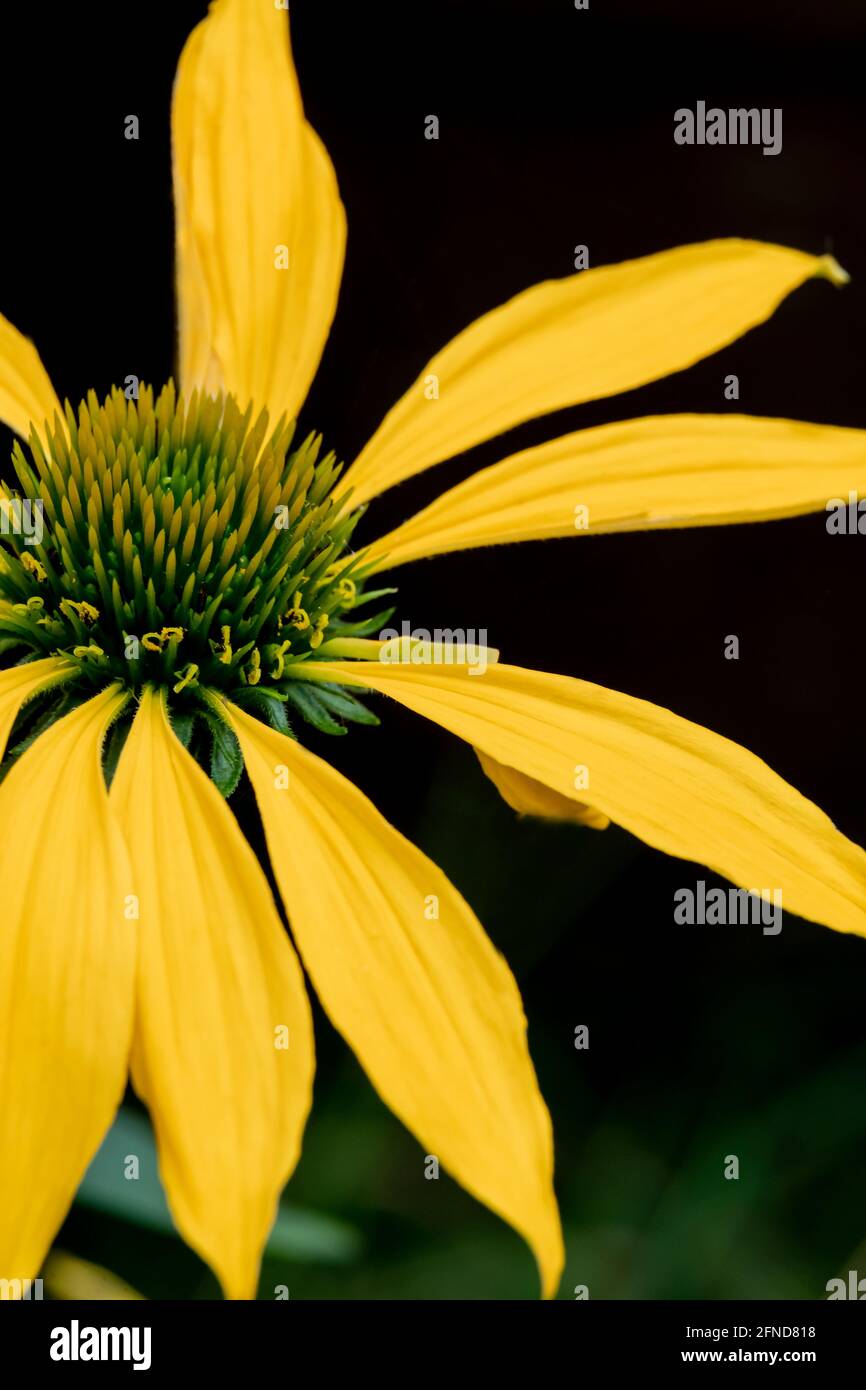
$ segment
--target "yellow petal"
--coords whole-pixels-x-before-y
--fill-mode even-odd
[[[54,1250],[47,1260],[43,1275],[45,1285],[52,1299],[65,1301],[143,1301],[143,1296],[124,1281],[107,1269],[66,1252]]]
[[[0,671],[0,759],[4,754],[9,735],[19,712],[29,699],[38,693],[71,677],[78,669],[76,665],[55,657],[50,657]]]
[[[593,807],[567,797],[551,789],[540,782],[519,772],[515,768],[504,765],[477,749],[476,753],[483,770],[496,787],[507,804],[519,814],[550,820],[570,820],[594,829],[605,830],[610,823],[609,818],[599,812]]]
[[[389,414],[343,479],[356,504],[431,466],[527,420],[581,402],[617,394],[694,364],[768,318],[785,296],[812,275],[845,278],[835,261],[768,244],[730,239],[688,246],[536,285],[474,322],[436,355]]]
[[[52,421],[55,410],[63,419],[63,412],[48,375],[32,342],[26,338],[0,315],[0,420],[24,437],[29,434],[31,423],[41,430],[44,420]]]
[[[318,364],[337,303],[345,246],[345,218],[331,162],[318,137],[305,120],[290,48],[286,13],[264,0],[215,0],[206,19],[193,31],[181,56],[174,93],[172,116],[181,384],[187,394],[197,385],[213,392],[225,388],[259,408],[267,406],[274,417],[297,414]]]
[[[747,890],[782,890],[784,909],[837,930],[866,935],[866,854],[835,829],[828,817],[748,750],[659,706],[580,680],[499,664],[488,667],[483,677],[472,677],[472,666],[384,665],[372,662],[312,663],[304,667],[304,676],[379,690],[466,740],[482,752],[563,795],[591,805],[656,849],[705,865]]]
[[[0,941],[0,1272],[9,1279],[34,1277],[93,1156],[113,1120],[126,1083],[133,1012],[136,926],[124,918],[125,896],[131,891],[129,866],[121,836],[110,812],[99,753],[106,729],[125,698],[108,689],[57,722],[24,753],[0,786],[0,880],[4,902]]]
[[[172,731],[158,695],[146,690],[112,783],[111,799],[129,845],[140,915],[140,964],[132,1064],[133,1083],[152,1113],[168,1201],[181,1234],[216,1271],[229,1298],[254,1298],[262,1250],[275,1216],[278,1197],[298,1159],[312,1088],[313,1044],[310,1012],[299,964],[279,918],[263,872],[224,800]]]
[[[441,871],[384,820],[362,793],[320,758],[231,705],[226,707],[256,793],[275,874],[302,957],[328,1015],[356,1053],[385,1102],[449,1173],[526,1237],[537,1258],[545,1294],[555,1293],[562,1267],[561,1235],[552,1185],[552,1136],[526,1045],[526,1024],[516,983],[470,909]]]
[[[755,417],[685,414],[637,419],[580,431],[517,454],[470,477],[370,547],[381,570],[424,557],[476,546],[586,534],[766,520],[825,510],[828,498],[866,489],[866,431]]]

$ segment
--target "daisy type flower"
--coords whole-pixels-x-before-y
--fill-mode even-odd
[[[516,982],[457,889],[335,768],[304,746],[305,730],[378,722],[365,697],[383,693],[466,740],[514,810],[602,827],[612,820],[661,851],[707,866],[743,888],[772,884],[790,911],[841,931],[866,934],[866,855],[752,753],[664,709],[576,679],[507,665],[492,651],[378,638],[393,609],[376,612],[381,570],[466,547],[581,533],[740,521],[807,512],[866,480],[859,433],[776,420],[686,415],[635,420],[572,434],[487,467],[373,545],[349,544],[364,505],[378,493],[529,418],[635,387],[697,362],[765,319],[806,278],[843,278],[833,260],[741,240],[690,246],[534,286],[472,324],[430,362],[344,475],[317,435],[300,439],[293,427],[319,361],[338,299],[346,231],[334,170],[302,110],[285,15],[271,0],[217,0],[182,51],[172,108],[180,386],[119,390],[62,408],[32,343],[0,320],[0,415],[27,443],[13,449],[18,484],[3,492],[0,579],[0,700],[3,927],[0,939],[0,1275],[35,1275],[131,1080],[153,1116],[163,1182],[179,1232],[217,1273],[227,1297],[251,1298],[279,1195],[297,1162],[311,1098],[315,1051],[303,971],[382,1098],[447,1172],[520,1233],[534,1250],[545,1295],[556,1292],[564,1255],[554,1191],[552,1130],[531,1063]],[[291,936],[284,929],[264,873],[227,803],[244,768],[254,789]]]

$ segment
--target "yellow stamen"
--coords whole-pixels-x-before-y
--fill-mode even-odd
[[[199,667],[194,663],[189,663],[181,675],[181,679],[173,686],[173,691],[176,695],[189,685],[196,684]]]
[[[285,616],[285,620],[298,630],[301,631],[305,630],[311,626],[309,615],[301,605],[302,601],[302,591],[299,590],[295,592],[293,606],[287,612]]]
[[[323,630],[328,626],[329,620],[329,615],[323,612],[316,620],[315,626],[316,630],[310,638],[310,645],[311,649],[316,649],[322,644],[323,638]]]
[[[36,578],[37,582],[42,583],[47,577],[47,572],[42,564],[28,551],[24,551],[20,557],[20,562],[22,567]]]
[[[349,555],[327,566],[322,577],[317,584],[318,588],[327,587],[351,561],[353,557]],[[352,592],[356,592],[356,587],[351,579],[342,579],[338,586],[339,592],[344,592],[343,585],[351,585]]]
[[[276,663],[269,673],[272,680],[280,680],[283,674],[285,665],[285,657],[291,646],[291,642],[287,638],[274,653],[274,658]]]
[[[246,678],[247,684],[253,686],[259,683],[261,676],[261,656],[258,648],[254,648],[246,672]]]
[[[70,616],[70,610],[84,622],[90,625],[94,624],[100,616],[99,610],[85,600],[80,602],[66,598],[60,601],[60,609],[66,616]]]
[[[223,664],[230,664],[232,657],[231,634],[230,626],[225,625],[221,627],[221,644],[211,643],[213,650],[219,654],[219,661]]]

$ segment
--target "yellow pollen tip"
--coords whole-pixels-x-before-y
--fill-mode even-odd
[[[173,686],[173,693],[178,694],[189,685],[196,684],[199,668],[195,663],[189,663],[181,675],[181,679]]]
[[[253,686],[258,684],[261,678],[261,657],[258,648],[254,648],[246,672],[246,678],[247,684]]]
[[[99,610],[89,603],[85,601],[80,602],[69,599],[63,599],[59,605],[61,610],[68,616],[73,613],[90,626],[100,618]]]
[[[285,656],[290,649],[291,645],[290,640],[285,640],[273,654],[276,665],[270,671],[270,676],[271,680],[278,680],[282,678],[285,666]]]
[[[20,562],[22,567],[36,578],[37,582],[42,583],[47,577],[47,572],[42,564],[31,554],[25,550],[20,557]]]
[[[230,627],[226,625],[221,628],[221,644],[212,644],[214,649],[219,655],[219,661],[223,664],[230,664],[232,658],[231,633]]]

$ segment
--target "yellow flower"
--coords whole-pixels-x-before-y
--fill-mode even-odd
[[[485,469],[364,552],[347,549],[362,501],[531,417],[637,386],[692,364],[762,321],[807,277],[843,278],[832,260],[741,240],[691,246],[533,287],[470,326],[430,362],[343,477],[317,435],[295,443],[291,423],[304,401],[336,310],[346,225],[329,156],[304,118],[283,15],[269,0],[218,0],[184,47],[172,104],[181,384],[61,407],[33,345],[0,319],[0,416],[29,442],[13,455],[24,496],[43,503],[45,534],[21,536],[4,524],[0,571],[0,744],[10,746],[0,794],[4,920],[0,941],[0,1275],[34,1276],[131,1079],[153,1114],[163,1179],[179,1231],[215,1270],[228,1297],[251,1297],[278,1197],[299,1156],[314,1071],[311,1017],[297,950],[325,1008],[387,1104],[449,1173],[523,1235],[536,1254],[545,1295],[556,1292],[564,1256],[553,1186],[551,1125],[534,1076],[517,985],[467,904],[436,866],[393,829],[359,790],[290,735],[287,710],[331,733],[376,718],[350,690],[382,692],[467,740],[514,809],[603,827],[612,819],[660,850],[708,865],[742,887],[778,886],[789,910],[842,931],[866,934],[866,855],[750,752],[659,707],[578,680],[516,668],[469,649],[371,640],[391,613],[357,617],[376,570],[463,547],[573,533],[755,519],[806,511],[866,480],[857,432],[734,416],[643,419],[573,434]],[[254,788],[293,940],[283,930],[264,874],[225,801],[245,767]]]

